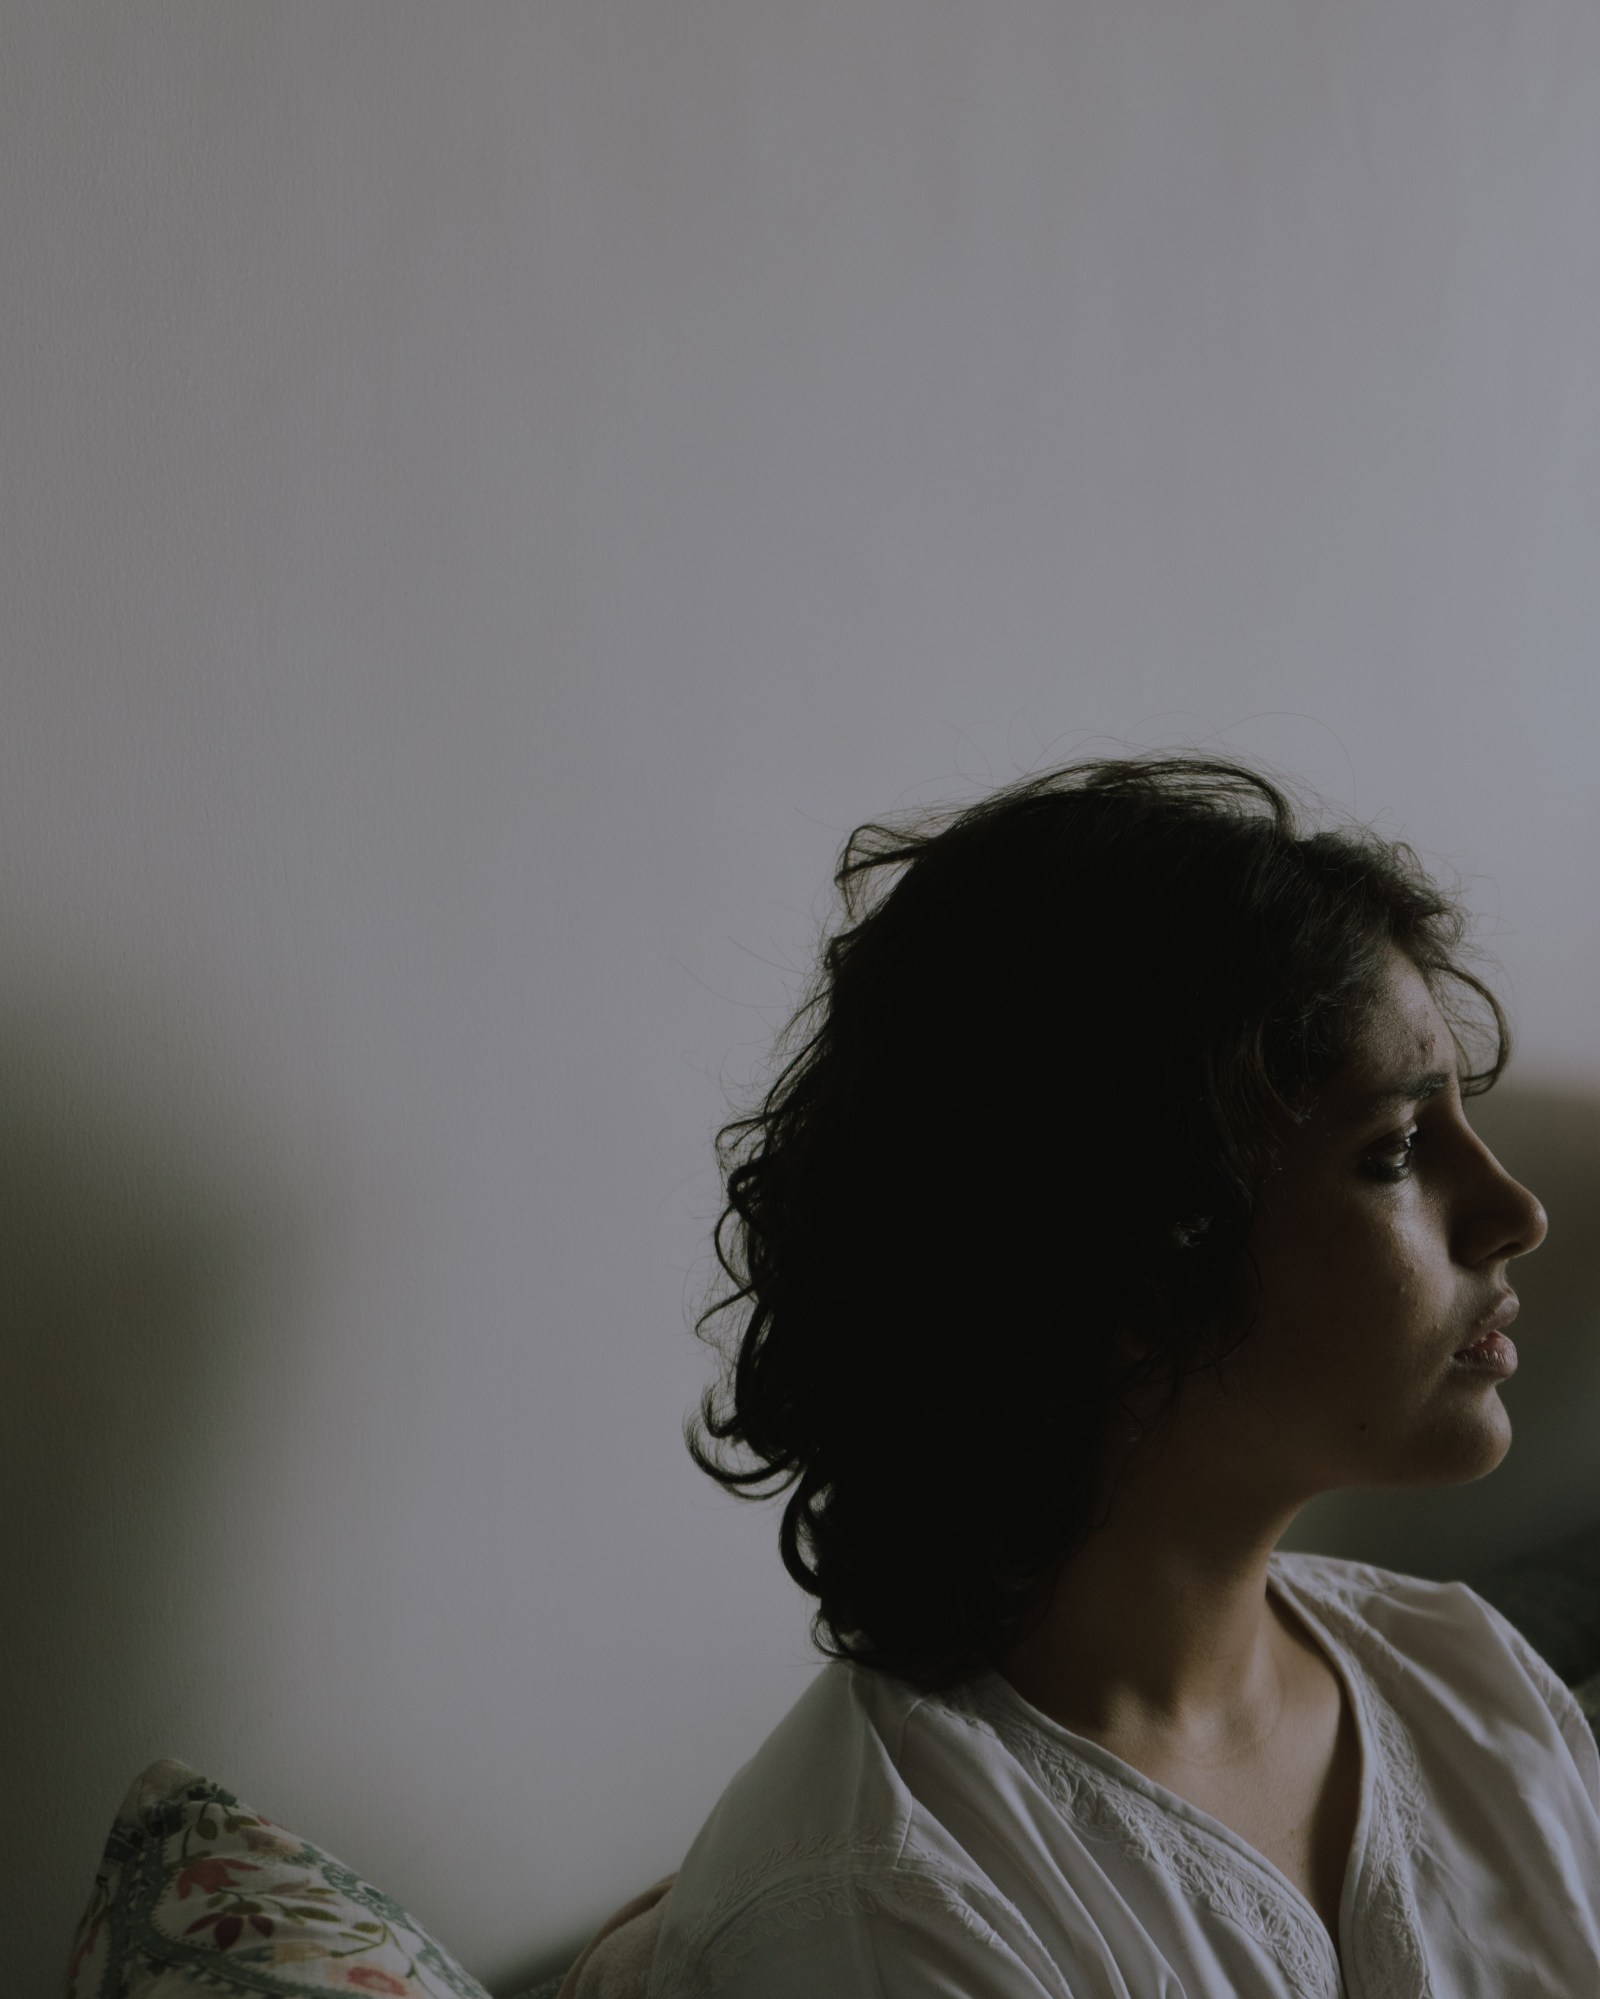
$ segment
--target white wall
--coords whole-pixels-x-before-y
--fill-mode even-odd
[[[1521,1093],[1495,1108],[1524,1168],[1555,1173],[1546,1316],[1525,1312],[1512,1458],[1483,1486],[1326,1511],[1323,1545],[1448,1567],[1600,1512],[1583,1231],[1599,1156],[1596,539],[1600,524],[1600,14],[1583,0],[566,0],[438,5],[412,0],[5,0],[0,70],[0,672],[0,1089],[7,1316],[0,1339],[8,1995],[50,1994],[113,1806],[144,1761],[175,1753],[366,1870],[501,1988],[547,1965],[678,1859],[718,1793],[814,1671],[803,1600],[777,1562],[774,1510],[740,1509],[694,1471],[678,1433],[708,1370],[687,1326],[711,1278],[712,1132],[799,991],[839,841],[861,818],[977,792],[1080,752],[1188,743],[1267,757],[1466,873],[1522,1028]]]

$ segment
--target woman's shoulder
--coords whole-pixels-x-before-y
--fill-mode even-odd
[[[831,1949],[852,1954],[852,1933],[863,1918],[873,1918],[882,1945],[898,1925],[910,1949],[918,1936],[981,1944],[992,1940],[981,1882],[962,1862],[960,1851],[920,1805],[901,1769],[905,1757],[963,1753],[960,1719],[905,1683],[844,1661],[825,1664],[719,1796],[682,1862],[667,1904],[651,1993],[721,1988],[749,1965],[776,1953],[825,1977]]]
[[[823,1665],[749,1758],[728,1781],[685,1860],[683,1874],[718,1873],[728,1888],[798,1860],[825,1859],[842,1852],[868,1857],[897,1851],[906,1836],[909,1798],[895,1768],[905,1727],[916,1698],[912,1690],[843,1661]]]
[[[1389,1592],[1397,1588],[1404,1590],[1414,1585],[1442,1587],[1425,1578],[1370,1562],[1318,1552],[1278,1548],[1270,1557],[1269,1566],[1276,1572],[1285,1572],[1295,1579],[1343,1592]]]
[[[1370,1562],[1307,1551],[1276,1550],[1269,1560],[1271,1571],[1307,1595],[1332,1601],[1349,1611],[1380,1615],[1385,1605],[1448,1618],[1452,1610],[1472,1621],[1491,1608],[1464,1580],[1430,1578]]]
[[[1433,1722],[1433,1737],[1460,1745],[1481,1740],[1497,1745],[1500,1767],[1529,1776],[1541,1759],[1582,1797],[1587,1816],[1600,1815],[1600,1750],[1594,1727],[1571,1688],[1517,1626],[1466,1581],[1430,1579],[1336,1557],[1279,1552],[1272,1557],[1272,1568],[1376,1679],[1393,1709],[1413,1725]]]
[[[1509,1621],[1464,1580],[1430,1578],[1372,1563],[1324,1554],[1278,1550],[1270,1559],[1271,1572],[1314,1608],[1334,1617],[1341,1627],[1359,1626],[1389,1649],[1411,1657],[1458,1650],[1464,1633],[1488,1640],[1491,1648],[1523,1665],[1533,1649]]]
[[[1337,1605],[1347,1612],[1382,1620],[1386,1611],[1413,1615],[1426,1624],[1471,1624],[1511,1632],[1521,1645],[1526,1643],[1499,1611],[1463,1579],[1428,1577],[1370,1562],[1307,1551],[1276,1550],[1269,1559],[1270,1571],[1302,1594]]]
[[[1519,1628],[1465,1580],[1425,1578],[1377,1565],[1324,1555],[1277,1551],[1270,1566],[1333,1633],[1355,1649],[1392,1697],[1412,1702],[1424,1698],[1474,1714],[1503,1711],[1546,1715],[1565,1743],[1591,1797],[1600,1807],[1600,1759],[1593,1733],[1572,1692]]]

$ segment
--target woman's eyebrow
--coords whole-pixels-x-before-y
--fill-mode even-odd
[[[1364,1099],[1354,1113],[1354,1121],[1366,1120],[1381,1113],[1399,1110],[1409,1104],[1424,1102],[1448,1089],[1454,1079],[1451,1072],[1435,1070],[1414,1076]]]

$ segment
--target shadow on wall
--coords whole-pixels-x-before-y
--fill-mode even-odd
[[[1520,1364],[1516,1377],[1498,1389],[1514,1428],[1512,1445],[1501,1465],[1487,1477],[1464,1486],[1330,1493],[1305,1508],[1281,1546],[1349,1557],[1436,1579],[1467,1578],[1600,1522],[1600,1219],[1600,1096],[1505,1083],[1468,1105],[1470,1121],[1503,1165],[1539,1197],[1549,1215],[1549,1233],[1539,1251],[1511,1265],[1510,1278],[1523,1306],[1514,1330]]]
[[[0,1830],[8,1993],[58,1990],[73,1925],[90,1890],[96,1856],[124,1786],[157,1755],[209,1753],[174,1723],[196,1713],[246,1713],[229,1696],[229,1603],[238,1594],[236,1526],[271,1490],[273,1423],[239,1419],[276,1403],[277,1328],[304,1321],[334,1202],[260,1163],[278,1156],[258,1132],[241,1132],[236,1096],[210,1079],[160,1015],[75,978],[0,999],[0,1251],[6,1276],[0,1320],[0,1581],[5,1607],[0,1664],[11,1794],[29,1801]],[[1600,1097],[1505,1084],[1472,1106],[1473,1121],[1507,1167],[1537,1192],[1551,1216],[1547,1244],[1513,1271],[1524,1309],[1516,1330],[1524,1366],[1503,1394],[1516,1437],[1498,1471],[1470,1486],[1329,1494],[1307,1508],[1283,1542],[1436,1576],[1473,1575],[1600,1519]],[[529,1965],[529,1979],[565,1968],[587,1935]],[[261,1446],[253,1464],[240,1432]]]
[[[145,1762],[185,1744],[173,1729],[199,1688],[229,1671],[209,1610],[230,1551],[207,1502],[236,1476],[230,1421],[255,1383],[249,1329],[297,1253],[286,1204],[254,1166],[264,1153],[206,1088],[192,1049],[171,1047],[171,1024],[140,1017],[137,1008],[79,982],[0,997],[0,1250],[5,1276],[0,1327],[0,1584],[6,1604],[0,1670],[9,1794],[28,1808],[6,1814],[0,1834],[8,1992],[58,1991],[74,1924],[88,1896],[100,1848],[122,1790]]]

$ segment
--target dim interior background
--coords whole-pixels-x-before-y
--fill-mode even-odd
[[[1479,1123],[1550,1208],[1550,1244],[1525,1270],[1512,1455],[1488,1481],[1452,1491],[1331,1496],[1303,1515],[1290,1541],[1445,1576],[1600,1516],[1595,1305],[1600,674],[1600,12],[1575,0],[538,0],[6,1],[0,16],[0,935],[0,1521],[6,1817],[0,1875],[9,1995],[52,1994],[114,1804],[145,1761],[176,1754],[357,1866],[500,1990],[562,1961],[610,1910],[675,1866],[717,1795],[818,1668],[768,1508],[739,1507],[693,1469],[679,1434],[709,1367],[688,1326],[712,1284],[713,1130],[754,1077],[811,964],[837,846],[859,820],[960,798],[1077,755],[1183,745],[1269,760],[1463,879],[1520,1030],[1517,1067]]]

